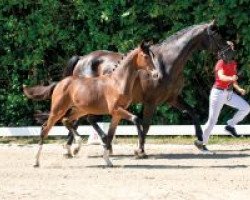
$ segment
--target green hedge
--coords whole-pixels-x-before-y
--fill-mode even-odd
[[[22,93],[22,85],[46,84],[60,79],[63,67],[69,58],[74,54],[82,55],[98,49],[118,50],[123,53],[133,48],[142,40],[146,38],[159,41],[185,27],[196,24],[216,18],[221,31],[225,38],[235,41],[238,51],[238,58],[241,75],[240,84],[244,85],[246,89],[250,90],[249,80],[250,76],[249,66],[250,56],[250,26],[249,5],[248,0],[211,0],[207,1],[195,0],[171,0],[165,1],[161,0],[147,1],[139,0],[135,1],[129,0],[59,0],[2,0],[0,4],[0,61],[1,65],[0,82],[0,107],[1,111],[0,126],[11,126],[34,125],[33,113],[37,110],[49,110],[49,102],[35,102],[28,100]],[[185,68],[186,85],[183,92],[183,96],[187,102],[197,109],[202,122],[206,121],[208,113],[208,97],[210,88],[213,82],[212,70],[216,59],[207,52],[201,52],[194,55]],[[177,110],[161,104],[156,111],[153,122],[161,124],[187,124],[191,123],[187,118],[182,116]],[[224,123],[232,114],[232,110],[224,109],[219,122]],[[130,108],[139,113],[141,105],[135,105]],[[244,123],[249,123],[249,116]],[[248,93],[246,100],[250,97]]]

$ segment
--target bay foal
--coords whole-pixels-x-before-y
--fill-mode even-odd
[[[108,114],[112,116],[112,124],[118,124],[121,119],[125,119],[132,122],[137,126],[138,134],[142,138],[142,129],[138,118],[134,115],[126,110],[132,101],[132,91],[135,80],[138,75],[138,69],[148,69],[152,70],[154,68],[153,61],[153,55],[149,48],[151,46],[147,43],[143,42],[140,46],[129,53],[123,58],[111,74],[101,76],[92,78],[83,78],[75,76],[71,76],[67,77],[58,83],[53,91],[51,103],[51,108],[48,120],[42,127],[39,144],[39,149],[37,153],[35,167],[40,166],[40,157],[44,140],[47,136],[49,131],[55,123],[61,119],[63,123],[73,134],[78,146],[74,151],[79,151],[81,144],[81,139],[78,133],[73,127],[72,122],[83,116],[90,114],[97,115],[101,115]],[[107,135],[101,130],[98,132],[104,144],[104,154],[103,156],[108,166],[112,166],[107,149]]]

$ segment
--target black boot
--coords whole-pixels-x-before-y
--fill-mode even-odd
[[[242,136],[240,135],[238,135],[234,127],[227,125],[226,127],[225,125],[225,130],[229,132],[233,137],[237,137],[238,138]]]

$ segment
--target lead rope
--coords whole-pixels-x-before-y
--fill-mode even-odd
[[[227,100],[230,101],[232,99],[233,93],[233,84],[231,83],[228,88]]]

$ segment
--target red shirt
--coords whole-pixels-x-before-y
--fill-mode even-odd
[[[229,85],[233,83],[232,81],[223,81],[219,79],[218,74],[218,70],[223,70],[224,75],[228,76],[232,76],[237,74],[237,63],[234,61],[226,62],[221,59],[216,64],[214,69],[215,71],[215,80],[214,87],[216,87],[222,89],[228,89]]]

